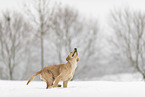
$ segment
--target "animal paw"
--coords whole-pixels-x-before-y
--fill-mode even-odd
[[[57,87],[57,85],[52,85],[53,88]]]

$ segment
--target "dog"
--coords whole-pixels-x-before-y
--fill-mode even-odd
[[[79,61],[77,49],[75,48],[67,57],[66,59],[67,63],[65,64],[54,65],[50,65],[45,67],[41,70],[36,73],[31,77],[27,83],[27,86],[37,75],[41,74],[41,79],[45,81],[47,85],[46,89],[51,88],[53,88],[61,85],[58,85],[59,81],[63,81],[63,88],[67,88],[68,81],[70,81],[72,79],[75,72],[77,66],[77,62]],[[54,81],[54,85],[53,83]]]

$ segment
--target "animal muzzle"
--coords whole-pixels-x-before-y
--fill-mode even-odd
[[[74,52],[72,56],[73,57],[75,53],[78,55],[77,50],[77,48],[74,48]]]

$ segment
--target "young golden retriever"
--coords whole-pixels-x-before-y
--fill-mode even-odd
[[[35,77],[40,74],[41,74],[41,79],[45,81],[47,85],[47,87],[45,88],[49,89],[47,88],[57,87],[59,82],[59,81],[63,81],[63,87],[66,88],[67,88],[68,81],[72,79],[76,68],[77,67],[77,63],[79,60],[78,55],[76,47],[67,57],[66,59],[67,63],[65,64],[54,65],[50,65],[44,68],[36,73],[31,77],[27,83],[27,86],[34,78]],[[54,81],[54,85],[53,83]]]

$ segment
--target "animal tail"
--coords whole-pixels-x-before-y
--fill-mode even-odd
[[[37,72],[31,77],[27,83],[27,85],[37,76],[42,73],[40,72],[42,71],[39,71]]]

